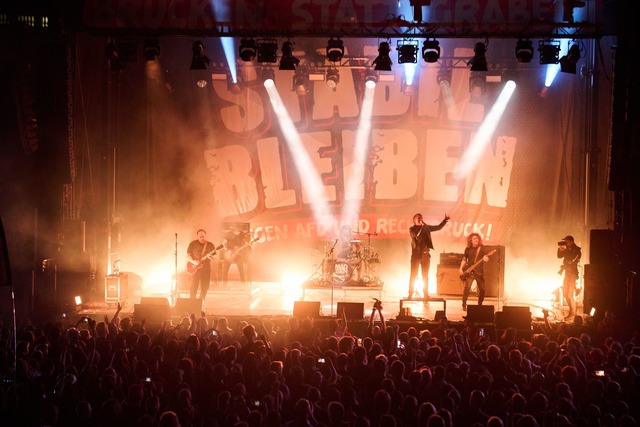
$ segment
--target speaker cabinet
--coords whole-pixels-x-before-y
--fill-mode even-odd
[[[468,321],[478,323],[494,323],[494,305],[467,305],[467,314],[464,318]]]
[[[321,301],[294,301],[293,316],[302,318],[310,316],[313,317],[319,317],[320,313]]]
[[[499,329],[504,329],[512,327],[518,330],[531,330],[531,313],[529,307],[515,306],[504,306],[502,312],[495,313],[496,327]]]
[[[438,295],[462,296],[464,286],[460,279],[459,274],[458,267],[450,266],[439,264],[437,267],[437,291]]]
[[[203,310],[204,305],[202,298],[177,298],[174,308],[174,314],[180,316],[188,316],[191,314],[195,314],[198,318]]]
[[[615,261],[614,231],[606,229],[595,229],[590,231],[589,256],[589,264],[614,264],[616,260]]]
[[[489,261],[483,264],[486,289],[485,297],[500,297],[504,296],[504,277],[505,255],[505,246],[485,246],[487,252],[496,249],[496,253],[489,257]]]
[[[152,324],[159,324],[166,320],[170,320],[170,309],[168,301],[166,305],[156,304],[134,304],[134,321],[139,321],[146,320],[147,323]]]
[[[362,320],[364,317],[364,303],[350,302],[337,302],[337,311],[338,317],[341,317],[341,311],[344,307],[345,314],[348,320]]]
[[[583,308],[584,313],[589,313],[593,307],[600,315],[606,310],[611,309],[617,312],[623,311],[627,303],[627,294],[625,282],[619,268],[615,265],[599,264],[586,264],[584,267],[584,285]]]
[[[141,299],[140,304],[147,305],[159,305],[169,307],[169,302],[168,298],[164,297],[141,297]]]

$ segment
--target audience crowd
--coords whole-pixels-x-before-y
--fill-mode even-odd
[[[531,331],[501,330],[468,322],[453,325],[443,316],[434,328],[422,330],[385,323],[382,304],[376,300],[367,326],[350,325],[344,313],[323,325],[311,318],[290,317],[279,326],[272,320],[254,318],[232,324],[225,318],[193,313],[175,325],[168,321],[156,326],[121,314],[121,306],[112,318],[96,319],[85,317],[73,326],[51,321],[38,326],[26,319],[16,326],[5,322],[0,330],[1,426],[175,427],[236,426],[244,427],[281,426],[373,427],[414,426],[444,427],[463,426],[636,426],[640,416],[640,333],[617,322],[611,312],[598,324],[545,324]]]

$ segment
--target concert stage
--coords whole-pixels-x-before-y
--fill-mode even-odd
[[[211,287],[204,302],[198,299],[190,300],[187,290],[180,290],[174,302],[170,295],[148,294],[137,294],[123,295],[120,302],[122,306],[121,316],[132,316],[136,321],[145,318],[151,323],[170,319],[175,323],[192,313],[200,317],[200,306],[208,318],[215,319],[223,316],[229,318],[233,323],[257,317],[264,319],[285,319],[292,315],[312,316],[319,322],[335,320],[339,307],[344,306],[354,331],[365,328],[376,298],[382,301],[385,320],[425,328],[434,327],[437,318],[444,313],[453,324],[462,324],[465,318],[491,325],[496,314],[496,328],[514,325],[519,329],[531,329],[530,325],[542,322],[542,309],[548,307],[548,301],[507,301],[492,297],[486,298],[482,307],[477,307],[475,294],[470,297],[468,311],[463,311],[460,296],[431,295],[431,299],[417,298],[410,299],[382,286],[308,286],[297,289],[287,289],[279,282],[257,282],[242,285],[231,281],[227,288]],[[96,300],[83,304],[79,310],[66,313],[70,325],[86,315],[100,321],[106,315],[111,317],[117,309],[117,301],[106,302]],[[561,307],[550,307],[550,320],[553,324],[564,320]]]

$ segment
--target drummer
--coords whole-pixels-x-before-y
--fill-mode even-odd
[[[361,257],[359,240],[353,239],[353,234],[352,227],[348,224],[341,225],[339,238],[336,244],[335,251],[337,260],[345,261],[350,265],[357,270],[357,280],[360,280],[360,271]]]

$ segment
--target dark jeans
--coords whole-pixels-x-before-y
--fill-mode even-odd
[[[200,297],[203,301],[206,297],[207,293],[209,289],[211,278],[211,269],[207,268],[201,268],[191,277],[190,292],[190,298],[196,298],[198,288],[200,288]]]
[[[229,271],[231,264],[236,263],[239,273],[241,283],[245,283],[245,262],[241,257],[237,257],[235,261],[231,263],[227,261],[223,261],[222,272],[222,278],[223,286],[227,285]]]
[[[478,305],[482,305],[486,292],[485,279],[483,275],[475,275],[473,274],[467,278],[464,283],[464,287],[462,301],[463,306],[466,306],[471,287],[474,280],[475,280],[477,285],[478,291]]]
[[[571,315],[575,314],[576,310],[576,302],[575,297],[576,283],[578,279],[578,272],[576,271],[565,270],[565,274],[563,284],[563,296],[569,307],[569,314]]]
[[[418,269],[421,268],[422,279],[423,283],[423,298],[428,298],[428,276],[430,265],[431,257],[430,253],[427,251],[417,255],[412,255],[411,259],[410,268],[409,298],[413,296],[415,288],[415,281],[417,277],[418,273]]]

